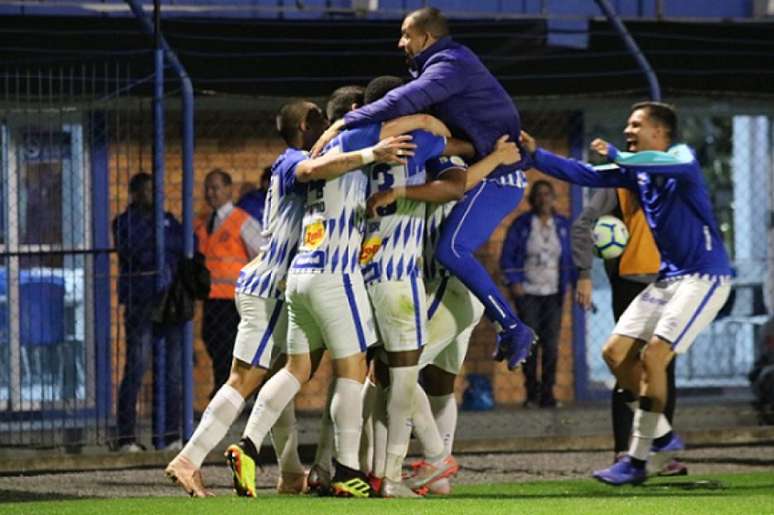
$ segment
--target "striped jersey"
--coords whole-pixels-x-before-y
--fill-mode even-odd
[[[426,206],[425,202],[401,198],[391,205],[380,208],[377,218],[367,221],[366,232],[360,256],[360,263],[366,283],[388,280],[402,280],[408,277],[418,275],[421,268]],[[424,184],[426,180],[425,162],[441,155],[445,147],[445,138],[422,131],[412,131],[412,143],[417,145],[415,153],[405,165],[374,164],[369,168],[369,194],[379,191],[385,191],[393,188]]]
[[[259,255],[242,268],[236,284],[236,292],[266,298],[283,298],[286,275],[301,236],[301,224],[304,213],[305,189],[302,184],[297,182],[295,172],[297,165],[308,158],[308,153],[289,147],[273,164],[263,217],[264,236],[267,242]]]
[[[425,282],[429,284],[438,279],[449,276],[451,274],[435,260],[435,252],[441,229],[442,224],[457,203],[457,201],[452,201],[442,204],[427,203],[424,243],[423,247],[424,277]],[[455,156],[451,157],[442,156],[436,159],[429,160],[426,164],[428,180],[436,180],[444,173],[451,169],[462,169],[467,171],[467,166],[461,158]]]
[[[365,205],[368,182],[367,167],[346,172],[335,179],[314,181],[307,183],[306,206],[302,224],[302,236],[299,242],[298,250],[291,265],[291,271],[327,272],[332,273],[351,273],[358,270],[358,259],[365,229]],[[356,129],[342,132],[326,146],[324,153],[342,153],[360,149],[370,146],[374,140],[378,141],[381,128],[380,123]]]

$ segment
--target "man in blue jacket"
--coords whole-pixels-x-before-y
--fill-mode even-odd
[[[383,99],[346,114],[343,124],[334,124],[313,151],[322,146],[337,130],[354,128],[423,111],[428,109],[448,126],[454,135],[471,141],[475,149],[475,159],[479,160],[492,152],[499,137],[506,133],[517,142],[520,129],[519,114],[509,95],[470,49],[453,41],[449,35],[447,22],[437,8],[422,8],[411,13],[404,19],[398,46],[406,53],[415,79],[387,94]],[[504,217],[516,207],[522,198],[526,182],[523,171],[516,165],[500,165],[484,180],[469,191],[453,210],[442,229],[436,252],[436,259],[463,282],[485,306],[485,314],[498,326],[498,360],[508,359],[509,368],[513,369],[526,359],[536,339],[534,332],[520,321],[484,267],[474,256],[474,252],[485,243]]]
[[[557,405],[553,390],[556,372],[558,339],[560,330],[563,299],[568,284],[574,280],[574,269],[572,259],[570,236],[570,220],[556,213],[554,208],[555,192],[551,183],[541,179],[533,184],[529,196],[531,210],[516,218],[509,229],[502,250],[500,265],[519,313],[524,321],[536,330],[541,348],[541,382],[537,377],[537,353],[530,355],[524,366],[527,395],[525,407],[538,404],[542,407],[552,408]]]

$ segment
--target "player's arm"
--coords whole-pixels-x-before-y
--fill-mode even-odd
[[[514,142],[508,141],[509,135],[503,135],[497,140],[494,150],[488,155],[471,166],[468,170],[466,177],[465,191],[468,191],[485,178],[500,165],[508,165],[513,164],[521,160],[521,155],[518,148]]]
[[[410,114],[418,113],[433,105],[443,101],[460,92],[466,85],[466,78],[462,75],[457,62],[440,58],[436,61],[428,63],[420,76],[412,81],[392,90],[379,100],[359,108],[346,114],[344,119],[347,128],[353,128],[377,122],[382,122]]]
[[[393,136],[381,140],[375,145],[356,150],[345,152],[341,152],[334,149],[322,156],[302,161],[295,168],[296,181],[303,183],[318,180],[329,180],[373,162],[396,163],[406,164],[406,158],[413,156],[416,145],[411,143],[412,137],[408,134],[407,135]]]
[[[666,152],[656,151],[624,152],[616,151],[613,160],[616,164],[636,172],[644,172],[655,175],[663,175],[678,178],[686,178],[691,171],[690,165],[698,164],[688,145],[678,145]]]
[[[366,208],[368,217],[377,217],[377,210],[392,204],[401,198],[427,203],[440,204],[461,199],[464,194],[465,178],[465,166],[448,168],[436,178],[423,184],[392,188],[387,190],[376,192],[368,198]]]
[[[434,116],[426,114],[415,114],[411,115],[403,116],[386,122],[382,126],[380,134],[381,139],[391,136],[395,136],[411,132],[415,130],[423,130],[439,136],[450,138],[452,134],[446,125]]]
[[[452,137],[447,139],[446,146],[443,152],[443,156],[459,156],[468,159],[473,159],[475,156],[475,149],[471,142]]]
[[[604,165],[598,168],[606,171],[599,171],[589,164],[561,157],[538,147],[536,141],[526,132],[522,130],[519,141],[528,154],[528,164],[544,173],[565,181],[583,186],[606,188],[625,187],[629,188],[634,187],[629,178],[616,166],[607,171],[611,165]]]
[[[578,218],[573,222],[570,232],[572,257],[574,265],[578,271],[578,280],[576,286],[576,301],[585,309],[590,309],[592,304],[592,288],[591,271],[593,259],[593,250],[592,229],[595,222],[599,217],[614,210],[618,203],[616,191],[612,189],[600,189],[595,192],[584,207]]]

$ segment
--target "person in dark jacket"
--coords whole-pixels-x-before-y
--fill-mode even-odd
[[[249,183],[245,183],[242,188],[239,199],[236,206],[247,212],[252,217],[263,225],[264,208],[269,185],[269,180],[271,176],[271,166],[268,166],[263,169],[257,188],[254,184]]]
[[[529,195],[531,210],[517,217],[509,228],[503,247],[500,264],[518,312],[524,321],[536,330],[539,337],[538,344],[541,351],[541,381],[537,376],[538,352],[533,353],[527,360],[524,366],[527,395],[525,407],[538,404],[542,407],[557,407],[553,391],[555,381],[558,343],[564,294],[568,286],[575,278],[570,239],[570,220],[554,211],[555,191],[550,181],[540,180],[533,185]]]
[[[383,99],[346,114],[344,123],[333,125],[313,149],[313,155],[337,130],[354,128],[428,110],[443,121],[456,137],[469,140],[475,148],[475,160],[480,160],[492,152],[498,139],[505,134],[513,141],[519,141],[520,117],[511,97],[472,51],[451,38],[446,20],[438,9],[428,7],[411,12],[404,20],[398,45],[406,54],[416,79],[388,93]],[[470,190],[454,208],[441,231],[435,258],[466,285],[485,306],[485,314],[498,328],[498,348],[494,359],[508,359],[509,368],[513,369],[526,359],[535,341],[535,333],[519,319],[485,268],[474,256],[474,252],[484,244],[498,225],[521,201],[527,183],[522,169],[516,164],[498,166],[486,179]]]
[[[151,175],[141,172],[131,178],[129,184],[131,202],[126,210],[114,219],[112,226],[113,236],[119,260],[118,297],[120,303],[124,305],[124,317],[126,344],[126,357],[123,376],[118,394],[117,429],[117,443],[121,452],[136,452],[144,449],[136,441],[135,431],[137,399],[152,351],[153,343],[156,338],[163,338],[166,346],[166,402],[165,409],[164,448],[171,450],[180,447],[181,362],[182,324],[161,324],[152,322],[153,314],[162,292],[157,291],[157,275],[155,257],[155,239],[153,209],[153,185]],[[171,213],[165,213],[164,223],[165,239],[165,259],[166,267],[162,274],[162,282],[167,288],[171,282],[182,254],[183,231],[181,225]]]

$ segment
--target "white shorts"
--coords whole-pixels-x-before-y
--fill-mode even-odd
[[[484,313],[484,306],[457,277],[445,277],[428,285],[428,323],[427,327],[428,343],[424,348],[419,361],[420,368],[432,364],[445,371],[456,375],[461,370],[468,347],[470,336]]]
[[[324,347],[330,352],[333,359],[340,359],[365,351],[376,339],[372,313],[362,276],[358,273],[354,274],[337,274],[321,272],[308,273],[291,273],[288,277],[286,292],[289,316],[288,343],[288,354],[296,354],[309,353]]]
[[[236,307],[240,317],[233,353],[233,357],[252,366],[269,369],[273,354],[286,351],[288,324],[288,313],[286,304],[283,300],[259,297],[237,292],[235,298]]]
[[[635,298],[625,311],[614,328],[614,333],[648,342],[654,335],[670,342],[674,353],[685,353],[700,332],[711,323],[724,304],[730,292],[730,279],[725,277],[690,275],[669,280],[652,283]]]
[[[426,332],[427,318],[426,295],[423,281],[415,277],[409,277],[403,280],[374,282],[366,286],[372,305],[378,333],[386,351],[391,352],[410,351],[420,349],[426,344]]]

